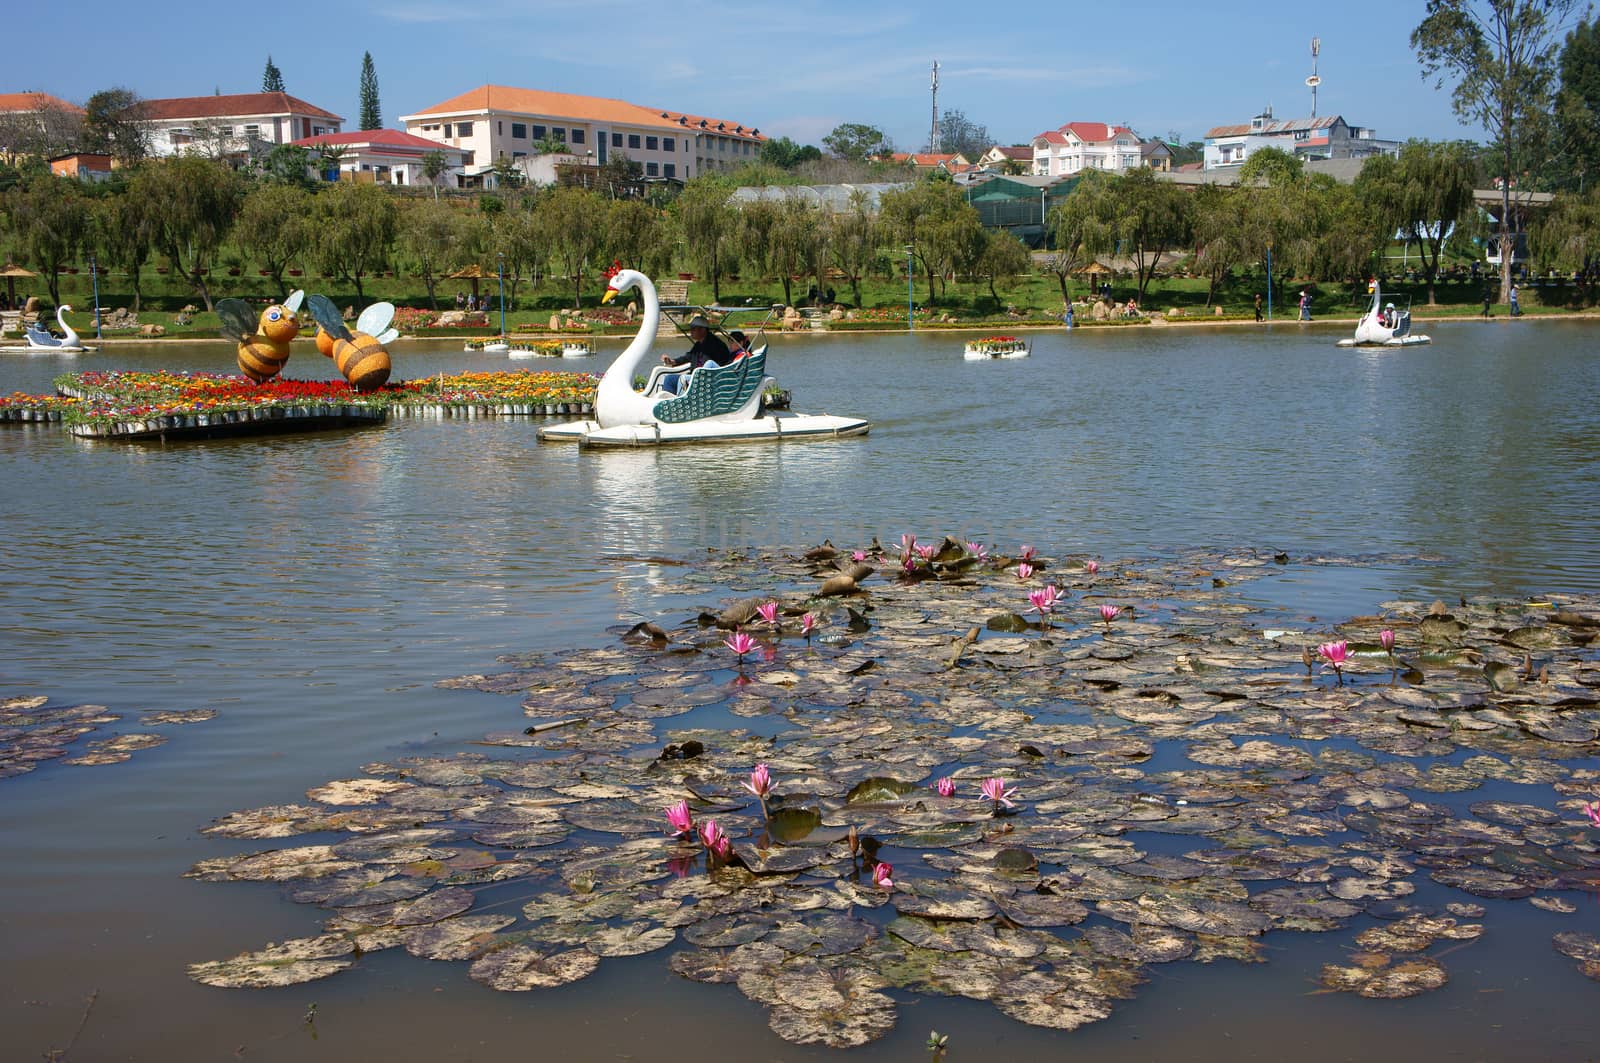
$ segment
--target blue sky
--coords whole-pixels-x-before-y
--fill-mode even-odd
[[[959,109],[1002,142],[1019,143],[1070,120],[1127,123],[1143,134],[1199,139],[1209,126],[1245,121],[1269,102],[1280,119],[1309,114],[1310,38],[1322,38],[1318,114],[1339,114],[1387,139],[1481,137],[1452,115],[1447,94],[1422,81],[1407,38],[1424,13],[1424,0],[1348,0],[1341,4],[1260,5],[1241,3],[1056,3],[1019,0],[993,6],[937,0],[888,6],[839,0],[776,4],[700,0],[632,5],[598,0],[477,0],[464,10],[432,0],[336,0],[249,5],[171,0],[156,8],[97,0],[76,0],[54,15],[52,32],[10,49],[0,73],[0,91],[40,90],[78,102],[99,89],[124,85],[145,98],[257,91],[269,51],[294,95],[356,121],[362,51],[373,53],[385,123],[486,83],[595,95],[733,120],[812,144],[841,122],[861,122],[882,128],[901,149],[921,149],[929,135],[929,63],[940,60],[940,109]]]

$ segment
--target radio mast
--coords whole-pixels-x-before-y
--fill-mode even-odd
[[[939,115],[937,101],[937,95],[939,84],[939,64],[936,59],[932,64],[931,88],[932,100],[932,116],[930,134],[930,152],[936,154],[940,152],[939,133]]]
[[[1311,90],[1311,117],[1315,118],[1317,114],[1317,89],[1322,80],[1318,74],[1318,59],[1320,52],[1320,38],[1314,36],[1309,44],[1313,63],[1312,75],[1306,79],[1305,83]]]

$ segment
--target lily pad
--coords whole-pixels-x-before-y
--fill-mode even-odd
[[[225,960],[193,964],[188,969],[190,978],[203,984],[224,988],[262,988],[295,985],[327,977],[350,967],[353,963],[354,946],[347,935],[331,934],[315,938],[297,939]]]

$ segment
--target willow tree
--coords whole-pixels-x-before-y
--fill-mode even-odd
[[[234,232],[234,242],[257,262],[271,277],[276,291],[285,292],[284,272],[307,248],[312,234],[308,219],[313,202],[312,195],[303,188],[288,184],[262,183],[252,188],[243,199]]]
[[[895,241],[909,246],[929,277],[929,297],[933,298],[935,280],[942,280],[952,272],[970,265],[982,250],[982,227],[977,211],[966,201],[964,192],[950,181],[929,178],[908,187],[885,192],[880,199],[880,215],[885,228]]]
[[[242,180],[229,167],[213,160],[195,156],[182,156],[145,163],[131,177],[127,194],[137,197],[151,221],[154,246],[176,272],[185,277],[210,311],[214,303],[205,276],[231,229],[245,193]]]
[[[142,271],[154,246],[154,222],[142,200],[132,194],[103,196],[96,201],[92,217],[94,246],[101,262],[108,267],[120,270],[128,276],[133,292],[132,312],[138,314],[142,308]]]
[[[861,281],[878,261],[880,228],[877,217],[869,210],[869,199],[866,190],[857,188],[851,191],[845,209],[828,217],[824,229],[825,244],[830,261],[850,281],[855,306],[859,309],[862,304]]]
[[[15,189],[7,196],[5,207],[14,241],[20,248],[26,261],[43,273],[52,302],[60,304],[59,275],[74,258],[88,232],[88,207],[76,182],[44,174]]]
[[[1501,301],[1508,301],[1513,262],[1512,193],[1517,174],[1537,168],[1535,154],[1554,108],[1554,87],[1558,53],[1569,18],[1578,5],[1576,0],[1428,0],[1426,16],[1410,36],[1425,78],[1442,88],[1448,76],[1456,82],[1452,94],[1453,110],[1463,122],[1479,124],[1493,139],[1500,198]]]
[[[510,303],[515,304],[520,281],[526,276],[536,285],[543,273],[543,265],[548,253],[548,239],[546,231],[534,209],[536,198],[521,197],[491,219],[489,236],[493,249],[504,257]]]
[[[484,224],[474,215],[444,202],[430,199],[410,202],[400,214],[397,227],[399,244],[406,261],[423,281],[432,309],[438,310],[436,286],[442,273],[465,263],[474,256],[482,243],[481,234]]]
[[[1368,160],[1354,185],[1359,195],[1390,234],[1398,232],[1404,240],[1418,244],[1428,289],[1428,305],[1436,305],[1435,285],[1443,252],[1454,226],[1473,210],[1477,171],[1477,147],[1463,142],[1443,143],[1415,140],[1404,145],[1398,158],[1383,155]]]
[[[710,276],[714,300],[720,300],[720,280],[729,263],[738,260],[734,243],[738,230],[738,214],[731,204],[733,185],[725,176],[708,174],[689,180],[674,205],[688,257],[699,271]]]
[[[1580,270],[1585,277],[1593,277],[1600,268],[1600,188],[1591,188],[1583,194],[1566,193],[1557,195],[1549,209],[1543,212],[1530,228],[1530,250],[1541,267],[1564,266]]]
[[[1118,252],[1131,259],[1134,268],[1138,300],[1143,303],[1149,286],[1164,257],[1190,244],[1192,224],[1186,193],[1172,183],[1159,179],[1151,169],[1138,169],[1121,176],[1082,181],[1067,198],[1063,208],[1073,223],[1083,227],[1085,251],[1097,255]]]
[[[996,283],[1006,283],[1027,273],[1031,265],[1031,260],[1027,246],[1011,232],[1003,230],[984,231],[981,249],[973,265],[974,272],[986,279],[990,295],[997,309],[1003,304],[996,289]]]
[[[574,296],[574,309],[581,308],[584,274],[594,261],[605,240],[608,202],[597,193],[574,186],[559,186],[541,201],[539,208],[540,221],[548,238],[551,250],[565,277],[572,281]]]
[[[778,207],[776,224],[770,238],[770,262],[783,284],[786,304],[793,304],[791,284],[795,278],[808,275],[820,280],[826,237],[822,214],[812,203],[800,198],[790,198],[782,201]]]
[[[386,190],[376,185],[339,182],[317,195],[311,223],[315,237],[314,249],[322,271],[335,274],[354,287],[358,301],[365,301],[363,279],[382,267],[390,253],[396,235],[397,215],[394,201]]]

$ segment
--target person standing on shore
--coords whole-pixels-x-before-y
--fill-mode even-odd
[[[1482,309],[1480,316],[1486,319],[1490,317],[1490,310],[1492,303],[1492,287],[1486,283],[1482,292]]]
[[[1259,323],[1263,320],[1262,299],[1262,294],[1256,293],[1254,301],[1254,305],[1255,321]]]
[[[1299,320],[1308,322],[1311,321],[1311,298],[1305,290],[1299,292]]]
[[[1521,316],[1519,301],[1519,290],[1517,284],[1513,283],[1510,287],[1509,292],[1509,298],[1510,316]]]

